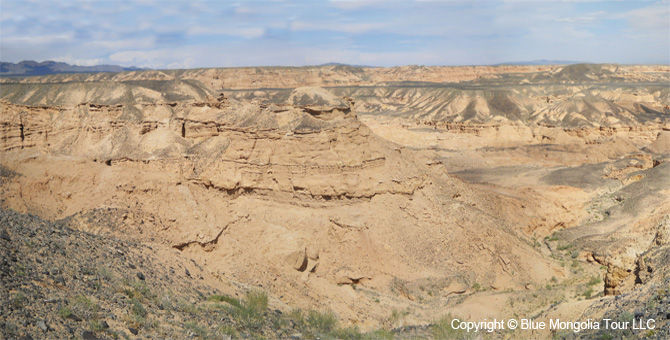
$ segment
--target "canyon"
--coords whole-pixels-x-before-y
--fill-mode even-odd
[[[2,208],[64,224],[82,234],[149,247],[155,269],[181,263],[200,273],[199,288],[237,297],[254,288],[268,293],[270,308],[286,313],[296,309],[330,311],[344,324],[366,331],[377,329],[397,330],[407,326],[428,327],[444,314],[474,321],[497,318],[525,317],[540,320],[597,318],[625,311],[650,316],[670,314],[667,303],[670,229],[670,65],[573,65],[361,68],[343,65],[291,68],[283,67],[138,71],[0,78],[0,151]],[[594,333],[565,334],[538,329],[531,337],[572,336],[590,338]],[[667,334],[670,319],[657,319],[657,338]],[[31,334],[29,326],[17,326],[15,334]],[[140,330],[156,336],[166,336],[154,327]],[[516,333],[494,333],[493,338],[514,338]]]

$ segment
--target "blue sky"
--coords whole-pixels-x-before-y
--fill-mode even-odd
[[[156,68],[182,68],[285,65],[290,66],[313,65],[331,62],[380,66],[410,65],[475,65],[544,59],[619,63],[670,64],[670,4],[669,0],[653,1],[398,1],[199,1],[159,0],[136,1],[0,0],[0,60],[16,62],[23,60],[55,60],[81,65],[110,64]]]

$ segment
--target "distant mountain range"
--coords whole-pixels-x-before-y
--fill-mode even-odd
[[[49,61],[38,62],[34,61],[22,61],[18,63],[6,62],[0,62],[0,76],[35,76],[62,73],[79,73],[118,72],[128,71],[149,70],[146,68],[130,67],[126,67],[115,65],[106,65],[84,66],[71,65],[63,62]],[[492,66],[505,65],[567,65],[580,63],[576,61],[556,60],[537,60],[533,61],[504,62]],[[371,68],[376,66],[362,65],[352,65],[332,62],[317,66],[332,66],[355,67]]]
[[[492,64],[491,66],[510,65],[569,65],[583,63],[579,61],[557,60],[549,60],[541,59],[543,60],[525,61],[505,62],[496,64]],[[319,66],[343,66],[354,67],[371,68],[375,68],[379,66],[344,64],[346,63],[329,62],[331,63],[327,63],[318,65]],[[448,66],[447,64],[443,66]]]
[[[32,61],[22,61],[18,63],[6,62],[0,62],[0,76],[33,76],[54,74],[61,73],[86,73],[109,72],[118,72],[129,71],[146,70],[146,69],[134,67],[124,67],[116,65],[76,66],[78,65],[71,65],[63,62],[49,61],[40,62]]]
[[[506,62],[495,64],[492,66],[509,65],[567,65],[583,63],[583,62],[578,61],[558,60],[549,60],[541,59],[543,60],[526,61]]]
[[[371,68],[375,68],[379,66],[361,65],[355,64],[351,64],[332,62],[328,62],[330,63],[321,64],[317,66],[347,66],[352,67]]]

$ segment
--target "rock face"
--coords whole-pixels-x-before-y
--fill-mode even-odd
[[[653,153],[662,154],[666,154],[670,153],[670,131],[662,131],[658,133],[658,134],[654,142],[645,148]]]
[[[493,285],[501,290],[544,279],[550,273],[533,269],[539,261],[525,262],[535,251],[520,239],[515,228],[498,228],[514,222],[479,213],[480,209],[515,203],[503,196],[483,194],[427,163],[412,151],[377,137],[351,112],[351,101],[320,88],[297,88],[284,103],[264,104],[212,96],[172,102],[164,98],[145,103],[145,96],[105,97],[104,104],[48,105],[34,106],[2,101],[2,164],[22,174],[6,184],[5,204],[17,210],[35,212],[47,218],[58,219],[73,215],[85,217],[87,213],[103,207],[125,212],[121,229],[107,230],[102,226],[87,231],[132,235],[142,240],[162,242],[210,265],[211,270],[243,282],[254,282],[300,306],[309,306],[319,300],[346,301],[347,292],[335,288],[341,284],[363,284],[383,290],[394,277],[409,281],[419,273],[440,279],[445,288],[453,280]],[[354,307],[335,304],[328,307],[346,315]],[[305,299],[300,291],[308,284],[314,298]],[[131,86],[131,93],[146,91]]]
[[[71,105],[88,102],[99,104],[169,101],[201,100],[217,91],[230,91],[227,95],[240,99],[257,99],[264,103],[286,103],[287,97],[291,95],[290,102],[297,105],[302,97],[296,99],[294,89],[307,86],[315,87],[332,87],[331,92],[338,96],[352,98],[357,104],[351,108],[360,113],[401,115],[425,124],[452,123],[456,122],[498,124],[537,124],[570,128],[626,126],[654,123],[667,124],[670,112],[670,89],[665,85],[670,79],[670,69],[666,66],[637,66],[578,64],[566,66],[511,66],[435,67],[410,66],[390,68],[364,68],[341,66],[290,68],[258,68],[212,69],[86,74],[63,74],[38,77],[0,79],[3,89],[2,98],[18,104],[39,105]],[[333,108],[341,104],[329,103]]]

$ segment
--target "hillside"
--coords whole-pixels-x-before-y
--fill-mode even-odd
[[[106,65],[84,66],[70,65],[64,62],[48,61],[39,62],[33,61],[22,61],[18,63],[6,62],[0,62],[0,76],[37,76],[53,74],[68,73],[83,73],[106,72],[119,72],[141,70],[141,68],[133,67],[125,67],[114,65]]]

